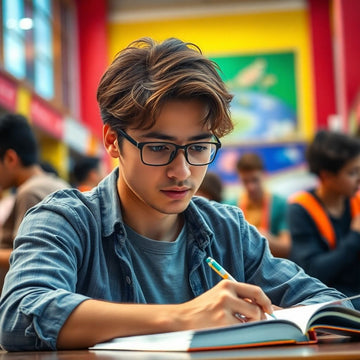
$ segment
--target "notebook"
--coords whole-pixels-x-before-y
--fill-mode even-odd
[[[317,342],[317,334],[322,333],[337,334],[360,338],[360,312],[343,306],[342,302],[350,298],[332,302],[296,307],[274,311],[275,319],[269,316],[267,320],[237,324],[229,326],[198,330],[191,330],[116,338],[104,343],[100,343],[90,348],[94,350],[123,350],[146,351],[190,351],[213,350],[283,344],[312,343]]]

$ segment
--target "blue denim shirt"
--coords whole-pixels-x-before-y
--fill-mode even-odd
[[[74,189],[62,190],[51,195],[28,212],[21,225],[14,244],[15,248],[10,258],[11,266],[6,278],[0,304],[0,344],[9,351],[55,349],[59,331],[70,314],[80,303],[89,298],[118,302],[144,303],[140,284],[132,269],[127,245],[127,241],[116,184],[118,173],[117,168],[90,192],[82,193]],[[206,257],[211,256],[224,266],[238,281],[259,285],[276,305],[287,307],[298,303],[307,304],[344,297],[340,293],[326,287],[320,281],[309,277],[295,264],[286,260],[272,257],[265,239],[245,221],[241,210],[236,207],[211,202],[195,196],[184,213],[187,224],[187,247],[190,287],[195,298],[218,283],[220,278],[205,262]]]

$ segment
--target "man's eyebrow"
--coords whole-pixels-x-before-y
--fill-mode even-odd
[[[139,137],[142,139],[150,139],[148,138],[168,141],[174,141],[178,140],[176,137],[164,134],[165,133],[155,132],[151,132],[143,134]],[[213,134],[209,132],[204,133],[198,134],[187,139],[187,141],[194,141],[207,140],[212,138]]]

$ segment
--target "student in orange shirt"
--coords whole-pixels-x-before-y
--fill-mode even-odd
[[[287,200],[277,194],[271,194],[264,186],[265,171],[263,162],[260,156],[255,153],[244,153],[238,160],[236,165],[239,178],[240,178],[245,190],[239,197],[238,201],[238,205],[243,211],[246,219],[260,231],[267,239],[269,243],[270,249],[274,256],[288,258],[291,245],[291,240],[286,220],[286,216]]]
[[[318,278],[326,284],[337,289],[350,296],[360,293],[360,202],[358,194],[360,183],[360,141],[354,137],[340,133],[321,130],[317,134],[307,149],[306,156],[310,171],[318,176],[318,186],[313,189],[294,194],[290,199],[288,219],[292,238],[292,244],[291,259],[298,263],[309,274]],[[360,300],[354,303],[355,308],[360,309]]]

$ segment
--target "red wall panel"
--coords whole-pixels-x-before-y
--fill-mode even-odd
[[[327,128],[328,116],[336,113],[335,92],[334,71],[334,67],[332,43],[330,7],[330,0],[309,0],[309,8],[311,32],[311,37],[313,57],[313,74],[315,94],[315,115],[316,123],[315,130],[319,128]]]
[[[90,0],[77,0],[78,41],[79,43],[80,99],[81,119],[101,140],[102,136],[102,124],[96,98],[96,91],[100,78],[108,64],[107,53],[108,55],[107,40],[107,6],[106,1]]]

